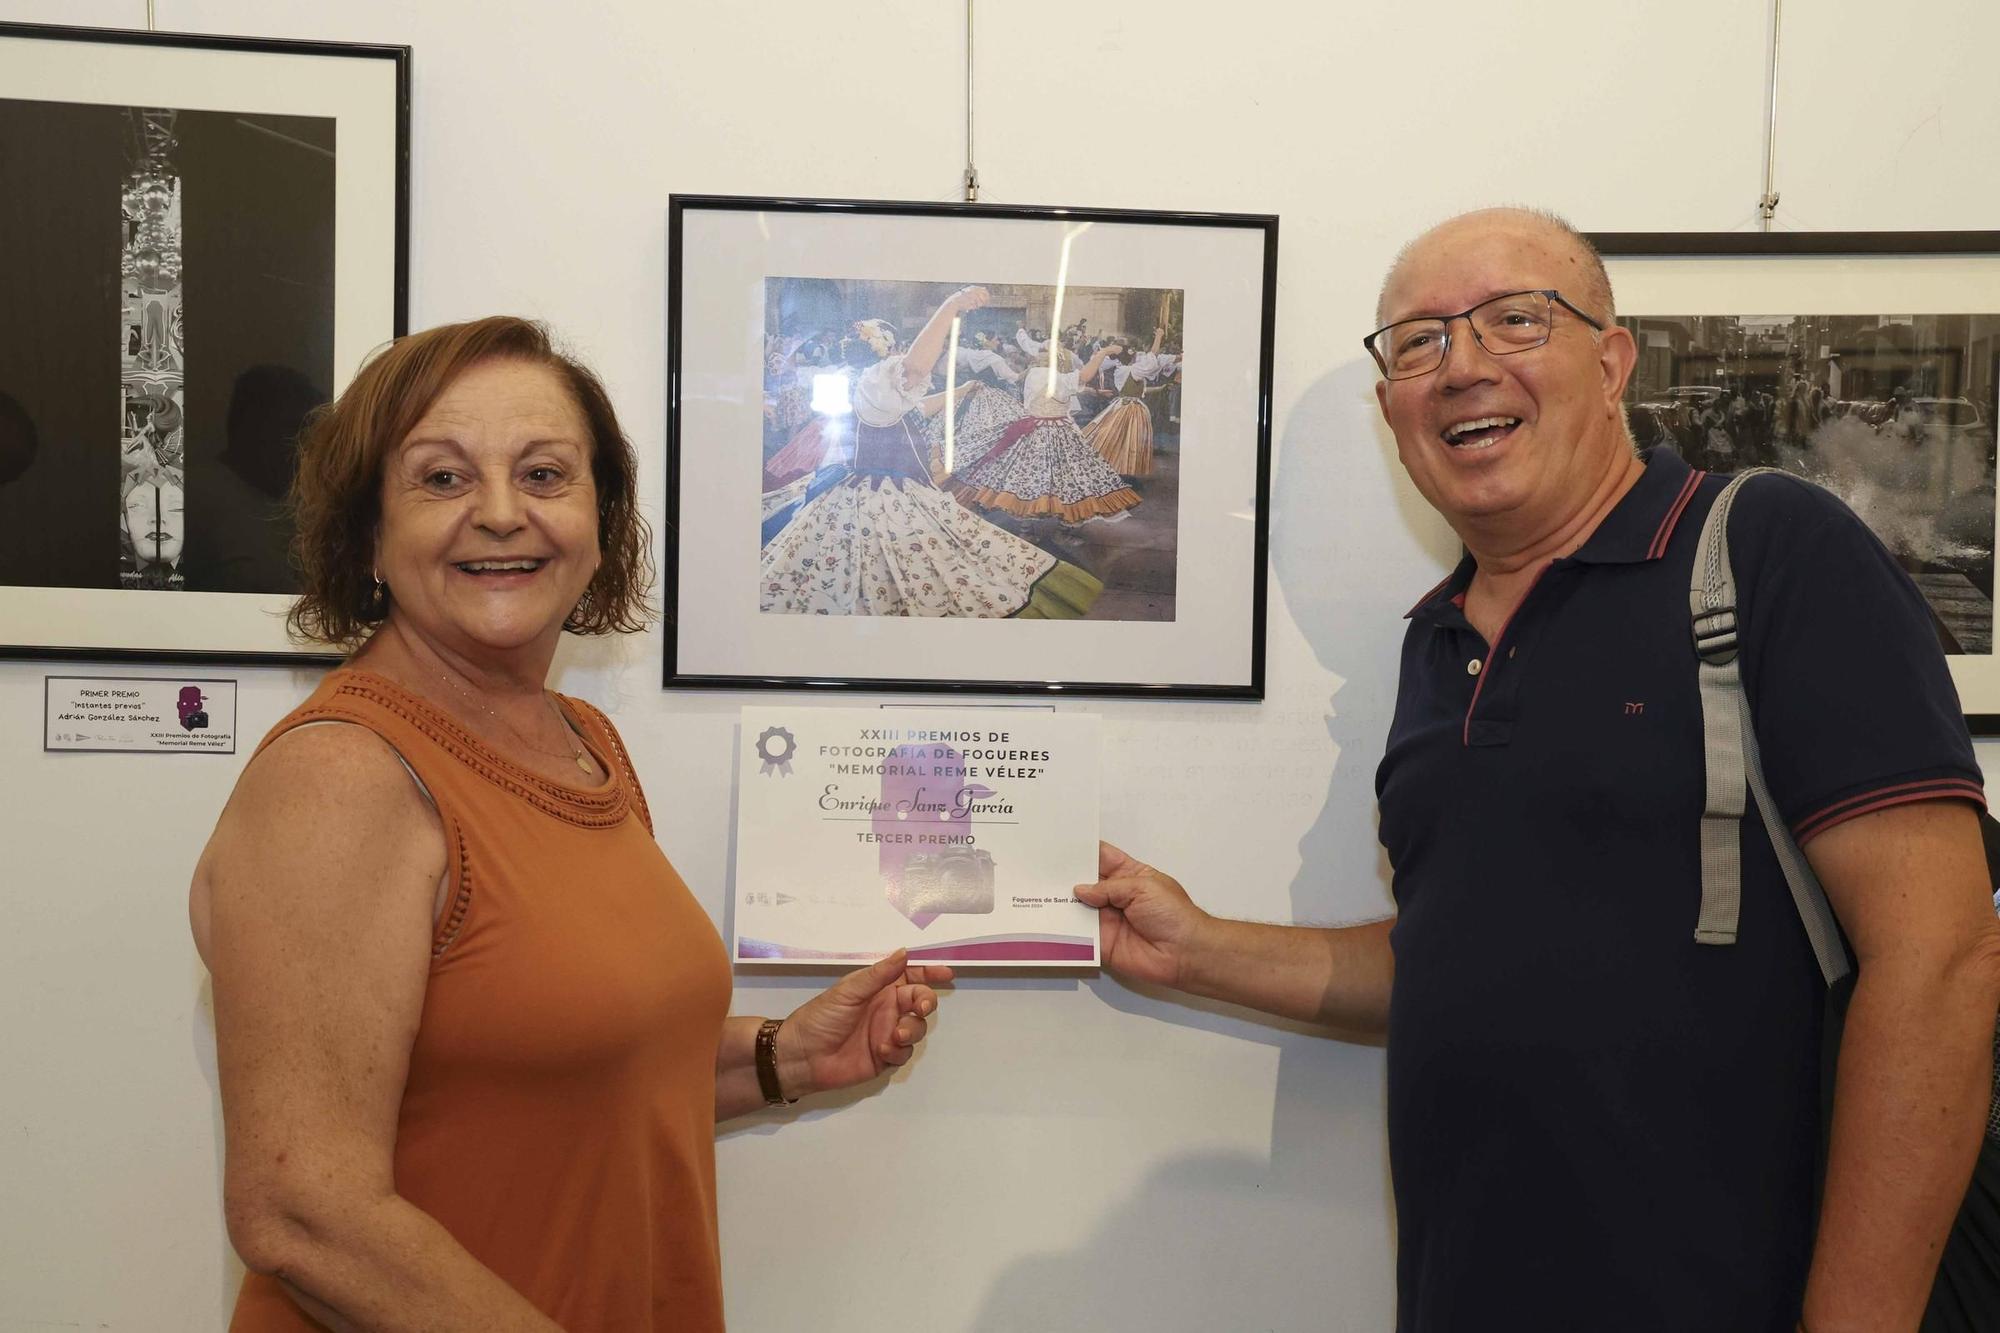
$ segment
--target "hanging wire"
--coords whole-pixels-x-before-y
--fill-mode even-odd
[[[974,161],[974,0],[966,0],[966,165],[963,183],[965,202],[977,202],[979,191],[978,175]]]
[[[1769,100],[1765,138],[1764,188],[1758,202],[1762,231],[1770,231],[1780,198],[1775,185],[1775,150],[1778,97],[1778,79],[1782,0],[1772,0],[1769,71]]]

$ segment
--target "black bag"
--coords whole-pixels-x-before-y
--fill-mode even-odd
[[[1938,1270],[1919,1333],[1993,1333],[2000,1328],[2000,1022],[1996,1022],[1994,1084],[1985,1134],[1964,1199],[1941,1252]],[[1820,1167],[1823,1176],[1826,1164],[1838,1050],[1844,1027],[1845,1013],[1855,978],[1850,974],[1829,989],[1822,1056],[1822,1133]],[[1990,880],[2000,886],[2000,823],[1984,811],[1979,816]]]
[[[1825,1130],[1830,1127],[1836,1059],[1854,979],[1843,938],[1820,885],[1775,808],[1765,784],[1736,657],[1735,584],[1728,551],[1727,518],[1737,493],[1747,479],[1774,469],[1751,469],[1737,475],[1717,498],[1702,528],[1695,556],[1690,603],[1700,676],[1707,791],[1701,831],[1702,897],[1696,940],[1710,944],[1734,943],[1740,896],[1740,822],[1746,811],[1746,791],[1753,797],[1829,989],[1823,1053],[1822,1174],[1826,1158]],[[2000,1333],[2000,1015],[1996,1015],[1994,1084],[1985,1133],[1965,1199],[1947,1237],[1920,1333]],[[1979,818],[1990,884],[2000,884],[2000,822],[1982,811]]]
[[[2000,1328],[2000,1024],[1996,1024],[1994,1092],[1984,1139],[1965,1198],[1942,1251],[1937,1277],[1920,1333],[1981,1333]],[[1980,823],[1990,882],[2000,886],[2000,822],[1982,811]]]

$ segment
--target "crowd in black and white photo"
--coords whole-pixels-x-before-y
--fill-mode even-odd
[[[1978,315],[1842,316],[1653,316],[1624,319],[1645,349],[1627,397],[1629,423],[1638,446],[1669,445],[1696,467],[1720,472],[1774,466],[1807,478],[1840,496],[1887,546],[1925,594],[1948,652],[1989,652],[1992,640],[1995,509],[1994,367],[2000,320]]]

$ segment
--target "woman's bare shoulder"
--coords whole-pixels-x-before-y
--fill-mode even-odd
[[[445,866],[444,832],[437,812],[390,745],[364,726],[337,723],[296,727],[267,744],[245,768],[196,867],[190,894],[191,923],[203,958],[210,960],[214,913],[251,907],[258,912],[282,904],[310,914],[380,909],[383,895],[419,894],[428,906]]]

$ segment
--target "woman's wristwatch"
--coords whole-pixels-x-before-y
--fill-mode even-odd
[[[788,1098],[784,1095],[777,1068],[775,1042],[784,1020],[772,1018],[764,1021],[758,1031],[755,1041],[755,1059],[758,1082],[767,1105],[778,1107],[794,1104],[799,1098]]]

